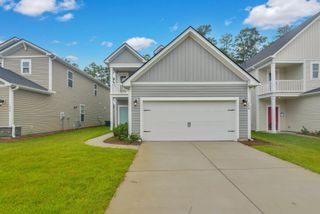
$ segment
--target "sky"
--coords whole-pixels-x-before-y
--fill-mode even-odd
[[[243,27],[257,27],[261,34],[268,36],[271,40],[278,27],[288,24],[297,25],[310,16],[320,11],[320,0],[147,0],[43,0],[0,0],[0,18],[1,22],[0,43],[14,36],[26,39],[54,53],[63,58],[67,58],[83,67],[93,62],[101,65],[104,59],[123,43],[127,42],[142,54],[152,54],[153,50],[160,45],[165,45],[173,39],[189,26],[196,27],[203,24],[211,24],[213,29],[212,37],[218,38],[225,33],[230,33],[236,35]]]

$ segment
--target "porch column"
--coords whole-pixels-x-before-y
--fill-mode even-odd
[[[114,123],[113,118],[113,111],[114,113],[113,104],[113,98],[114,97],[110,96],[110,130],[114,129],[113,128],[113,121]]]
[[[274,93],[276,92],[276,65],[275,63],[271,63],[271,92]]]
[[[277,132],[276,127],[276,97],[277,96],[273,95],[271,97],[271,123],[272,127],[271,131],[272,133],[276,133]]]

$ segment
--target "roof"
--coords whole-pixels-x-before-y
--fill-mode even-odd
[[[107,57],[104,61],[106,63],[110,63],[113,59],[114,58],[120,53],[121,53],[122,50],[126,48],[135,56],[139,59],[140,59],[142,63],[146,61],[143,56],[127,43],[124,43],[119,47]]]
[[[26,43],[32,47],[44,53],[49,57],[50,57],[54,60],[56,60],[62,64],[84,76],[93,81],[108,89],[109,89],[109,87],[100,81],[96,79],[87,73],[80,69],[72,65],[56,55],[49,51],[29,41],[24,39],[21,39],[14,37],[0,44],[0,54],[13,47],[21,43]],[[6,44],[10,44],[2,48],[2,45],[6,43]]]
[[[260,82],[254,77],[233,60],[217,47],[213,44],[206,38],[200,34],[199,34],[197,30],[190,26],[184,31],[175,38],[168,44],[157,54],[155,55],[144,64],[131,76],[125,80],[124,84],[127,86],[130,86],[130,82],[133,81],[137,79],[146,71],[156,63],[169,52],[173,49],[175,48],[175,44],[182,40],[190,35],[192,35],[200,42],[213,52],[222,60],[223,60],[229,64],[231,70],[236,71],[248,80],[254,85],[258,85]]]
[[[320,87],[304,92],[303,95],[308,95],[318,93],[320,93]]]
[[[290,31],[272,43],[267,47],[262,50],[257,54],[242,64],[241,66],[246,69],[250,68],[250,67],[275,54],[290,41],[308,26],[315,20],[319,17],[320,17],[320,12],[308,19],[300,25]]]
[[[0,67],[0,79],[1,79],[9,83],[19,86],[24,86],[30,88],[32,88],[38,90],[47,91],[47,89],[36,83],[14,72],[10,70],[6,69]]]

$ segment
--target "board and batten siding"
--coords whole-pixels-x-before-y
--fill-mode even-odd
[[[164,85],[160,86],[150,85],[133,85],[132,88],[132,100],[138,100],[142,97],[239,97],[241,104],[241,99],[247,99],[247,85],[200,85],[176,86]],[[239,137],[244,139],[248,138],[248,113],[247,108],[240,104],[239,113]],[[132,106],[132,132],[140,134],[140,106],[139,104],[136,106]]]
[[[48,88],[49,82],[49,74],[48,76],[49,70],[49,58],[47,57],[27,57],[25,58],[5,58],[4,61],[4,66],[5,68],[17,73],[30,80],[46,88]],[[32,74],[27,74],[25,75],[21,74],[21,59],[31,59],[32,68],[31,70]]]
[[[5,100],[5,103],[1,106],[0,107],[0,127],[7,127],[9,123],[9,87],[0,87],[0,99],[1,99]]]
[[[193,39],[189,37],[180,44],[173,50],[169,53],[161,60],[148,70],[140,77],[138,81],[145,82],[182,82],[180,81],[189,82],[206,82],[214,80],[215,81],[242,81],[238,76],[231,71],[222,63],[211,54],[198,43]]]
[[[67,72],[69,69],[65,66],[53,60],[53,89],[56,93],[52,95],[44,95],[21,90],[15,91],[15,125],[22,127],[22,135],[62,130],[73,129],[75,128],[95,126],[104,124],[104,121],[109,120],[109,90],[98,84],[98,95],[94,97],[94,92],[93,90],[95,82],[74,71],[74,88],[68,88],[67,83]],[[85,104],[85,122],[81,123],[80,120],[80,104]],[[62,122],[60,119],[60,112],[64,112],[65,118]]]
[[[122,52],[118,53],[116,57],[110,62],[113,63],[141,63],[141,60],[139,59],[131,53],[129,52],[127,48],[125,48]]]

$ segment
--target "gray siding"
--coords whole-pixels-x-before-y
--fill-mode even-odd
[[[9,87],[0,87],[0,99],[6,100],[5,101],[5,102],[0,108],[0,127],[5,127],[9,125],[8,122],[9,124]]]
[[[93,91],[94,82],[74,71],[74,88],[67,88],[67,74],[68,68],[55,61],[53,63],[53,89],[56,93],[50,96],[19,90],[15,92],[15,126],[22,126],[22,135],[29,134],[54,131],[67,129],[71,129],[79,127],[89,127],[104,124],[104,120],[109,120],[109,90],[99,85],[98,86],[98,96],[94,96]],[[79,105],[81,104],[85,104],[85,122],[80,124],[80,112]],[[59,117],[61,111],[65,113],[65,118],[62,122]]]
[[[227,85],[205,86],[149,86],[139,86],[137,85],[132,87],[132,100],[138,99],[142,97],[240,97],[240,100],[246,98],[247,98],[247,85]],[[248,138],[247,133],[248,135],[247,126],[248,128],[247,112],[247,108],[240,105],[239,119],[240,125],[239,129],[240,133],[240,138]],[[136,107],[132,106],[132,131],[135,133],[140,133],[140,107],[138,104]]]
[[[26,78],[46,88],[48,88],[49,80],[48,71],[49,73],[49,58],[47,57],[27,57],[22,59],[31,59],[32,69],[32,74],[30,75],[22,75]],[[4,68],[8,69],[17,73],[21,75],[21,59],[23,58],[5,58],[4,63]]]
[[[242,81],[238,76],[231,71],[222,63],[211,54],[193,39],[192,38],[188,38],[180,44],[172,51],[150,69],[145,74],[140,77],[138,81],[145,82],[163,82],[161,81],[170,82],[193,82],[226,81]]]
[[[141,63],[141,60],[139,59],[134,55],[126,48],[121,52],[119,53],[118,54],[111,62],[112,63]]]

